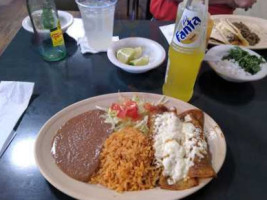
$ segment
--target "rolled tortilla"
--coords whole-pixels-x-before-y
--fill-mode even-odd
[[[170,190],[183,190],[191,188],[198,185],[198,179],[196,178],[187,178],[179,181],[172,185],[169,185],[167,181],[167,177],[166,177],[162,175],[161,176],[159,182],[160,188]]]
[[[194,165],[189,168],[188,175],[188,177],[193,178],[205,178],[217,176],[211,164],[211,156],[209,150],[209,149],[206,138],[204,134],[204,115],[202,111],[195,109],[193,110],[189,110],[180,114],[179,115],[180,119],[186,123],[190,123],[194,125],[194,127],[198,129],[199,130],[198,135],[193,136],[193,138],[197,140],[197,145],[198,145],[205,149],[201,151],[201,154],[196,154],[193,161]],[[193,149],[190,150],[193,151]],[[203,144],[205,145],[200,145]],[[192,153],[191,151],[190,154]]]
[[[217,30],[212,32],[211,38],[213,38],[217,40],[222,41],[226,44],[239,45],[245,46],[249,46],[249,42],[244,38],[239,30],[228,20],[221,20],[220,22],[216,23],[214,27]],[[215,34],[216,33],[218,34]]]

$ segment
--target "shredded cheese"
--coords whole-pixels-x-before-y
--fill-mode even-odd
[[[165,112],[165,113],[156,115],[154,119],[154,125],[153,129],[154,141],[155,157],[158,165],[163,167],[163,175],[167,177],[168,184],[170,185],[174,184],[180,180],[187,177],[188,172],[190,167],[194,165],[194,161],[195,157],[203,158],[207,148],[207,142],[200,137],[201,130],[193,125],[190,121],[192,120],[189,115],[185,116],[185,122],[182,122],[175,113],[171,112]]]

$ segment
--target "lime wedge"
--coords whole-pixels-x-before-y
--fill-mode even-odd
[[[147,65],[149,62],[149,57],[148,56],[145,56],[141,57],[137,59],[135,59],[129,62],[130,65],[136,66],[140,66]]]
[[[142,47],[136,47],[135,49],[134,47],[135,54],[134,55],[134,59],[140,58],[142,54]]]
[[[117,52],[117,59],[121,62],[126,64],[131,60],[133,59],[135,54],[135,50],[132,48],[121,48],[123,49],[119,49]]]

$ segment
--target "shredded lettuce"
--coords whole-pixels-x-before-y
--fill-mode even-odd
[[[148,122],[149,117],[148,116],[148,112],[144,107],[145,103],[148,103],[136,95],[131,98],[132,101],[136,102],[136,103],[138,107],[138,113],[142,116],[143,116],[141,120],[139,120],[135,121],[129,118],[123,119],[117,117],[118,112],[113,110],[110,108],[105,108],[98,106],[96,106],[96,108],[104,111],[107,112],[101,116],[105,119],[105,123],[107,123],[111,124],[112,128],[112,130],[117,131],[122,129],[126,127],[132,127],[136,128],[144,134],[148,134],[149,133]],[[165,96],[163,96],[158,102],[151,104],[154,105],[165,104],[167,101]],[[119,95],[119,103],[122,103],[128,100],[130,99],[126,97],[125,97],[120,94]]]
[[[162,96],[154,105],[156,106],[161,104],[165,104],[169,101],[166,99],[166,96]]]
[[[148,116],[146,116],[142,119],[144,120],[142,120],[137,123],[136,123],[134,127],[141,131],[142,133],[147,134],[148,134],[149,130],[148,125]]]
[[[147,110],[144,108],[144,104],[147,103],[141,99],[137,96],[133,96],[131,100],[136,102],[138,107],[139,114],[143,116],[147,114]]]
[[[108,110],[108,108],[105,108],[100,106],[96,106],[97,109],[107,112]]]

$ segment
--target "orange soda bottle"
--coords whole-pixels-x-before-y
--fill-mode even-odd
[[[208,17],[208,0],[188,0],[185,2],[183,2],[184,6],[182,14],[179,14],[180,18],[176,23],[175,30],[172,41],[169,48],[169,53],[167,69],[165,77],[165,82],[163,86],[163,94],[165,95],[174,97],[184,101],[189,101],[193,94],[193,90],[196,79],[200,66],[205,54],[206,42],[207,21]]]

